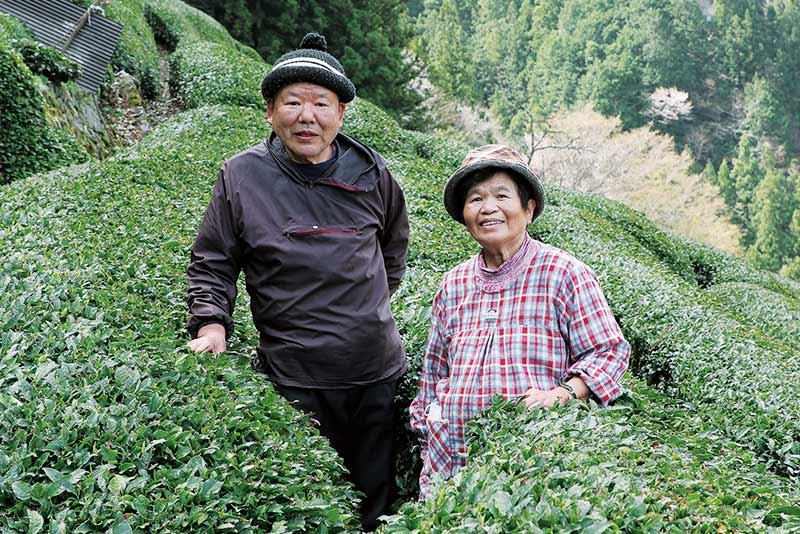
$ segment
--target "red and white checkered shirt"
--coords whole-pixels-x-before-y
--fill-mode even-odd
[[[594,274],[586,265],[560,249],[527,238],[520,250],[494,273],[485,268],[482,253],[465,261],[446,274],[433,302],[431,325],[424,356],[419,393],[410,406],[411,425],[420,435],[423,464],[420,481],[422,499],[430,492],[430,482],[435,473],[446,480],[466,461],[465,423],[490,405],[493,394],[502,394],[507,400],[521,396],[530,388],[549,390],[558,386],[558,379],[573,375],[581,376],[599,404],[605,405],[622,393],[619,381],[628,366],[630,346],[623,336]]]

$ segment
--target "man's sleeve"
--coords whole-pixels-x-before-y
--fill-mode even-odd
[[[187,271],[188,287],[189,319],[187,325],[187,330],[192,338],[197,337],[197,331],[206,324],[216,323],[224,325],[227,337],[231,335],[233,328],[232,314],[237,294],[236,284],[240,271],[240,256],[231,205],[225,187],[224,170],[219,175],[209,204],[191,252],[191,260]]]
[[[581,377],[599,403],[604,406],[621,395],[622,389],[619,382],[628,366],[630,355],[630,345],[625,339],[604,296],[598,280],[594,274],[588,267],[582,265],[567,275],[563,288],[562,298],[568,315],[568,328],[571,353],[570,363],[567,373]]]
[[[381,175],[381,191],[384,208],[384,226],[380,238],[380,243],[386,271],[390,295],[394,293],[400,285],[405,269],[409,235],[409,227],[404,195],[399,185],[386,168]]]

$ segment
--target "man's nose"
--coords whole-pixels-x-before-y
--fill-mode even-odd
[[[481,207],[481,211],[484,213],[491,213],[495,211],[497,207],[496,201],[492,197],[488,197],[482,202]]]
[[[301,105],[299,117],[300,121],[305,123],[310,122],[314,122],[313,105],[312,103],[306,103]]]

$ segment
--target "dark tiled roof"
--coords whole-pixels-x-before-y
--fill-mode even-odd
[[[91,25],[87,22],[73,40],[64,53],[80,65],[82,74],[76,83],[84,89],[93,93],[99,88],[107,66],[113,54],[122,31],[122,26],[95,12],[91,14]],[[0,0],[0,11],[15,16],[24,22],[34,33],[38,41],[45,45],[60,50],[74,27],[85,13],[84,9],[66,0]]]

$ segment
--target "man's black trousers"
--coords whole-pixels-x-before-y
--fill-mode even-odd
[[[373,531],[378,525],[377,517],[388,513],[395,493],[395,457],[393,449],[394,425],[393,403],[397,381],[383,383],[346,389],[308,389],[275,385],[276,390],[296,407],[309,414],[320,423],[320,433],[329,439],[333,447],[340,455],[350,473],[350,479],[358,490],[366,494],[360,510],[365,531]]]

